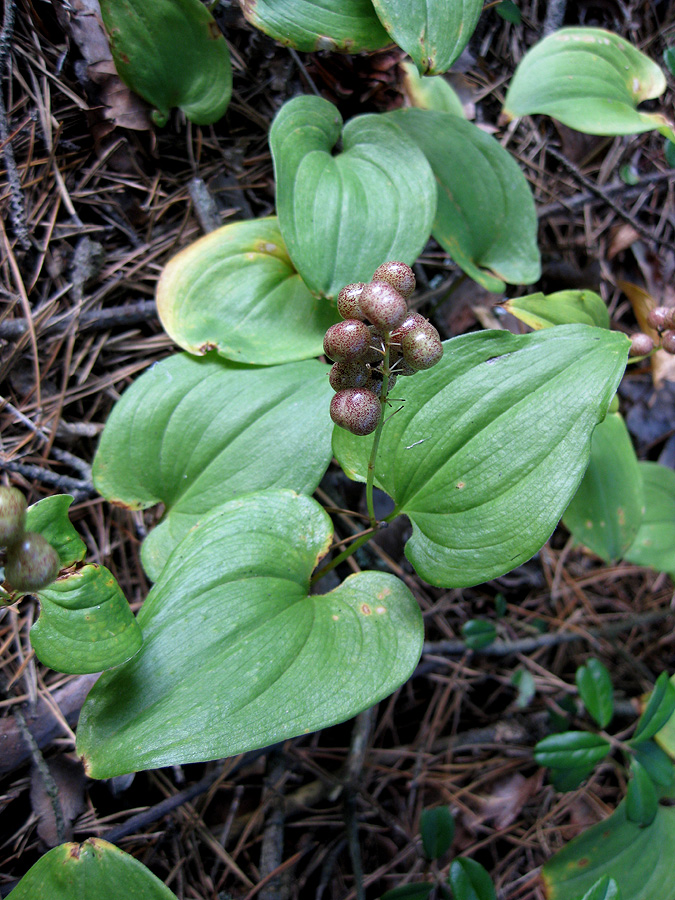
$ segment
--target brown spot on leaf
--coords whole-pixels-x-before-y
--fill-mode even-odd
[[[212,342],[206,342],[200,346],[197,351],[197,355],[203,355],[215,349],[216,349],[217,345]]]
[[[372,613],[371,609],[367,604],[363,603],[361,606],[361,612],[365,615],[371,615]]]
[[[68,854],[71,858],[79,860],[81,852],[81,846],[83,845],[77,844],[72,844],[69,848],[69,852]]]
[[[577,864],[579,868],[583,868],[589,865],[590,861],[588,857],[584,857],[579,860]]]
[[[461,481],[459,481],[456,485],[456,489],[461,490],[466,486],[465,482]]]
[[[215,21],[210,21],[208,25],[209,38],[215,40],[222,36],[222,35]]]

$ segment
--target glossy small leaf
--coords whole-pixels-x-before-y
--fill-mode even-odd
[[[447,807],[441,806],[423,810],[420,817],[420,831],[424,852],[427,859],[433,860],[438,859],[450,849],[454,838],[455,830],[455,823],[453,815]]]
[[[537,743],[534,752],[534,759],[540,766],[561,769],[573,769],[596,764],[605,758],[611,750],[611,744],[599,735],[583,731],[569,731],[559,734],[550,735]]]
[[[581,766],[561,769],[551,769],[549,776],[552,785],[556,791],[563,793],[576,790],[592,773],[595,768],[595,762]]]
[[[279,224],[288,252],[298,272],[312,292],[332,299],[347,282],[370,281],[376,268],[385,260],[396,259],[412,265],[428,239],[436,207],[436,187],[433,174],[422,152],[412,140],[393,125],[387,116],[373,114],[355,117],[344,127],[337,107],[318,97],[302,96],[287,102],[276,116],[269,135],[275,170]],[[343,145],[340,154],[332,155],[339,140]]]
[[[632,777],[628,785],[626,800],[626,812],[629,820],[641,826],[647,826],[654,820],[658,807],[658,798],[654,784],[648,773],[637,758],[632,758],[630,765],[630,769]]]
[[[660,730],[675,712],[675,687],[669,678],[667,672],[662,672],[659,676],[650,695],[645,708],[638,722],[634,733],[631,742],[635,744],[649,740]]]
[[[639,744],[634,749],[635,757],[655,784],[662,788],[670,788],[675,778],[675,768],[672,761],[666,752],[653,739]],[[657,741],[664,730],[662,729],[655,736]]]
[[[397,511],[410,516],[414,532],[404,551],[422,578],[443,587],[473,585],[505,573],[531,557],[549,537],[577,487],[587,466],[593,428],[605,415],[624,368],[629,342],[622,334],[581,326],[566,326],[518,336],[505,332],[487,331],[461,336],[445,343],[444,358],[433,368],[397,382],[396,395],[402,407],[383,428],[375,470],[375,483],[394,499]],[[333,436],[334,453],[347,475],[365,482],[372,439],[355,437],[336,427]]]
[[[675,900],[675,888],[672,861],[675,857],[675,808],[658,807],[656,816],[650,826],[642,827],[627,819],[625,800],[610,817],[595,825],[570,842],[544,865],[543,872],[547,900],[566,900],[584,896],[603,875],[607,875],[620,886],[622,900]]]
[[[163,270],[157,289],[157,308],[164,330],[186,351],[199,356],[214,348],[222,356],[238,362],[269,365],[310,358],[321,354],[324,333],[339,317],[334,306],[326,301],[313,297],[293,267],[280,234],[276,218],[232,223],[206,235],[177,254]]]
[[[503,113],[511,118],[538,113],[551,116],[569,127],[589,134],[608,135],[632,134],[657,129],[666,136],[672,136],[670,125],[662,114],[640,112],[637,108],[641,102],[661,96],[666,86],[666,80],[660,68],[646,56],[618,35],[598,28],[573,27],[560,30],[543,39],[528,52],[517,67],[506,96]]]
[[[123,897],[138,900],[177,900],[176,896],[142,863],[111,844],[98,838],[91,838],[80,844],[68,843],[57,846],[41,857],[26,874],[10,894],[11,900],[36,900],[40,898],[51,900],[118,900]]]
[[[497,634],[495,624],[487,620],[477,619],[472,619],[463,624],[461,630],[463,639],[468,648],[474,650],[478,650],[491,644],[496,638]]]
[[[369,0],[286,0],[241,0],[241,6],[245,17],[254,26],[286,46],[305,52],[313,52],[321,50],[355,53],[378,49],[390,43],[390,39],[380,22]]]
[[[31,644],[41,662],[57,671],[78,674],[98,672],[124,663],[138,651],[142,643],[141,631],[122,591],[113,575],[104,567],[89,563],[37,593],[40,603],[40,616],[30,631]]]
[[[485,868],[474,860],[463,857],[457,857],[451,864],[448,882],[452,888],[454,900],[496,900],[496,894],[493,882]]]
[[[535,330],[565,324],[586,324],[608,329],[610,325],[608,310],[602,298],[595,292],[588,290],[566,290],[546,295],[540,292],[509,300],[503,304],[506,310]]]
[[[427,158],[436,179],[438,195],[437,209],[432,232],[434,237],[466,274],[490,291],[502,291],[506,283],[527,284],[537,280],[540,274],[540,258],[537,243],[537,219],[531,190],[516,161],[494,138],[459,116],[422,109],[402,109],[388,114],[387,118],[398,125],[420,148]]]
[[[575,539],[607,562],[622,558],[634,542],[641,526],[645,510],[644,489],[637,456],[623,418],[619,413],[608,413],[604,421],[599,424],[593,435],[589,465],[577,492],[564,513],[563,522]]]
[[[586,892],[581,900],[621,900],[621,894],[615,881],[605,874]]]
[[[416,882],[397,887],[390,890],[381,895],[380,900],[427,900],[434,887],[433,882]]]
[[[614,705],[614,694],[611,678],[607,669],[598,659],[590,658],[585,665],[580,666],[575,673],[575,680],[582,701],[586,709],[600,727],[605,729],[613,717]]]
[[[633,543],[625,554],[627,560],[638,565],[651,567],[664,572],[675,573],[675,471],[657,463],[640,461],[639,466],[643,485],[645,510],[640,527]]]
[[[153,0],[152,4],[141,0],[100,0],[101,15],[107,32],[116,69],[121,79],[155,108],[155,121],[160,126],[166,123],[171,107],[180,107],[191,121],[200,125],[212,124],[223,116],[228,106],[232,91],[232,76],[229,52],[225,39],[208,9],[198,0]]]
[[[513,24],[520,24],[522,17],[521,12],[517,5],[510,0],[502,0],[498,2],[495,8],[496,13],[505,20]]]
[[[333,393],[328,381],[328,367],[314,360],[266,368],[247,368],[210,355],[200,358],[179,354],[154,365],[127,390],[110,415],[93,464],[93,478],[98,491],[112,502],[139,510],[162,502],[165,506],[164,518],[143,543],[143,563],[151,579],[156,580],[171,551],[201,516],[219,504],[243,492],[274,487],[285,487],[310,494],[317,487],[331,459],[329,403]]]
[[[328,515],[313,499],[287,491],[268,490],[229,501],[201,519],[176,548],[137,616],[145,640],[138,654],[125,665],[103,674],[93,687],[83,707],[77,734],[79,752],[91,777],[104,778],[133,771],[231,756],[341,722],[384,698],[410,677],[422,652],[423,624],[418,604],[404,583],[388,573],[369,571],[351,576],[327,595],[308,595],[311,572],[332,542],[332,527]]]
[[[59,494],[42,499],[28,508],[26,514],[26,531],[36,532],[41,534],[56,551],[59,557],[61,568],[66,568],[83,559],[86,553],[86,546],[71,523],[67,512],[73,501],[73,497],[69,495]]]
[[[460,98],[448,82],[443,76],[420,76],[416,67],[413,63],[404,61],[400,64],[404,74],[402,86],[406,97],[410,106],[453,114],[464,118],[464,110]]]
[[[482,8],[482,0],[428,0],[412,4],[407,0],[373,0],[373,4],[384,27],[396,43],[409,54],[423,75],[432,75],[445,72],[460,55],[470,38],[477,24]]]

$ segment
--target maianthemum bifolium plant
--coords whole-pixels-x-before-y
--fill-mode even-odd
[[[19,529],[41,534],[59,557],[58,578],[30,586],[18,570],[15,531],[5,538],[9,600],[28,589],[38,592],[42,612],[30,635],[40,660],[64,671],[104,671],[83,706],[76,742],[88,772],[93,778],[229,756],[342,722],[390,694],[410,677],[422,652],[423,626],[419,607],[405,583],[389,573],[363,570],[322,595],[312,587],[395,517],[406,514],[413,530],[404,552],[422,579],[444,588],[471,586],[506,573],[538,552],[562,517],[576,538],[608,560],[622,557],[675,572],[675,472],[637,459],[614,400],[632,343],[611,329],[602,299],[589,290],[530,295],[507,304],[534,332],[481,331],[444,341],[415,307],[412,266],[431,234],[464,273],[490,291],[537,281],[540,269],[533,195],[516,162],[496,140],[463,118],[460,107],[438,83],[419,92],[426,106],[343,121],[335,106],[317,97],[296,97],[281,108],[270,131],[278,216],[227,225],[184,249],[166,266],[158,287],[157,305],[164,328],[185,351],[154,365],[125,392],[110,416],[92,467],[96,487],[110,501],[137,510],[163,504],[163,517],[142,544],[142,562],[153,586],[135,621],[109,572],[83,564],[84,546],[67,521],[68,498],[50,498],[29,509]],[[620,37],[598,29],[570,28],[545,38],[522,59],[506,95],[505,115],[548,114],[581,131],[628,134],[655,128],[673,138],[665,118],[637,107],[666,88],[662,70]],[[566,848],[565,864],[550,863],[546,887],[552,900],[675,898],[675,886],[663,867],[651,866],[646,894],[644,846],[675,850],[675,822],[653,793],[664,790],[673,746],[650,748],[673,712],[666,674],[655,685],[647,726],[627,751],[634,785],[627,816],[618,809],[605,845]],[[212,20],[200,11],[185,35],[187,77],[177,67],[166,77],[167,51],[161,39],[148,45],[147,11],[135,0],[101,4],[121,76],[156,105],[159,124],[176,104],[197,122],[214,121],[229,100],[229,62]],[[412,54],[420,73],[445,70],[463,49],[481,9],[472,2],[451,13],[439,2],[423,23],[393,0],[323,5],[339,18],[315,21],[312,3],[244,4],[246,15],[273,35],[278,26],[303,50],[301,30],[320,38],[329,24],[367,23],[360,47],[394,38]],[[143,874],[127,856],[94,839],[50,851],[15,890],[16,900],[46,889],[55,900],[76,896],[53,881],[65,865],[105,897]],[[339,551],[328,512],[312,497],[333,456],[349,477],[366,485],[368,527]],[[539,762],[583,779],[613,744],[606,736],[570,731],[537,749]],[[476,863],[456,860],[448,884],[456,900],[495,897],[489,877]],[[578,685],[590,714],[608,704],[606,684],[592,695],[598,667],[591,666]],[[372,499],[375,486],[392,497],[393,511],[379,522]],[[652,336],[668,351],[669,323],[652,314]],[[188,0],[164,1],[178,17],[191,17]],[[173,897],[155,878],[147,896]],[[201,43],[210,40],[207,67],[200,68]],[[640,337],[632,353],[652,352]]]

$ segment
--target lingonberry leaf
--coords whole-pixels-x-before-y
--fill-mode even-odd
[[[496,900],[496,894],[494,885],[488,873],[482,865],[476,861],[465,857],[458,857],[451,864],[448,881],[452,888],[454,900]]]
[[[537,743],[534,752],[534,759],[540,766],[558,769],[579,769],[586,766],[595,765],[607,756],[611,749],[610,743],[599,735],[584,731],[568,731],[558,734],[550,735]]]
[[[586,709],[601,728],[605,729],[612,719],[614,708],[614,698],[612,682],[608,670],[598,659],[590,658],[586,663],[578,668],[575,674],[575,679],[581,699]]]

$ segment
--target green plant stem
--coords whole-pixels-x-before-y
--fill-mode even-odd
[[[374,530],[377,526],[377,520],[374,512],[373,493],[375,464],[381,435],[385,420],[385,415],[388,389],[390,346],[390,332],[384,332],[384,356],[382,366],[382,372],[383,378],[380,397],[381,411],[380,419],[375,433],[368,465],[366,491],[366,499],[370,525]]]
[[[315,583],[326,574],[340,564],[346,559],[355,553],[358,549],[369,541],[379,528],[377,526],[374,528],[362,533],[358,538],[354,539],[351,545],[319,569],[314,572],[310,579],[310,585]],[[383,523],[387,524],[399,515],[398,507],[396,508],[378,524],[381,527]]]

